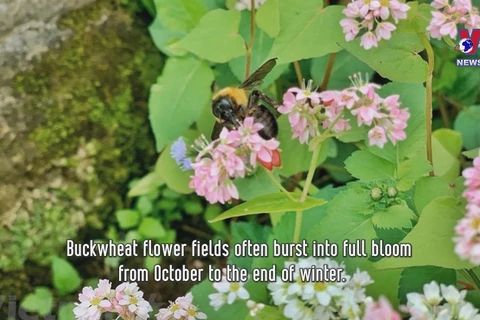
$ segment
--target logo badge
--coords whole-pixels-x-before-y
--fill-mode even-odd
[[[470,33],[468,29],[459,29],[458,32],[459,32],[460,40],[458,44],[454,48],[455,51],[462,52],[463,54],[471,56],[476,54],[478,47],[480,43],[480,29],[473,29]],[[465,59],[456,59],[456,66],[480,66],[480,59],[463,58]]]

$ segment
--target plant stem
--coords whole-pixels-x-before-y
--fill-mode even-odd
[[[254,0],[250,0],[251,6],[250,31],[250,35],[249,44],[247,45],[246,52],[246,62],[245,79],[247,79],[250,74],[251,62],[251,53],[253,45],[255,32],[255,2]]]
[[[293,63],[295,72],[296,73],[297,81],[300,88],[302,85],[304,80],[303,77],[300,66],[298,61],[294,61]]]
[[[430,43],[426,37],[423,33],[420,37],[425,47],[427,52],[428,64],[428,74],[426,82],[426,108],[425,112],[426,116],[426,123],[427,155],[427,159],[433,167],[432,142],[432,83],[434,67],[434,53]],[[434,171],[430,171],[430,176],[435,176]]]
[[[443,99],[441,95],[439,94],[437,94],[437,98],[438,104],[442,119],[443,124],[445,128],[450,128],[450,124],[447,110]]]
[[[305,182],[300,200],[300,202],[304,202],[308,195],[308,191],[312,182],[313,178],[317,165],[319,157],[322,144],[325,141],[323,140],[316,146],[314,150]],[[296,211],[296,217],[294,235],[293,242],[298,243],[300,235],[303,215],[303,211]],[[329,136],[330,132],[341,118],[343,116],[343,112],[341,112],[324,132],[322,135]]]
[[[331,53],[329,56],[329,60],[328,60],[326,69],[322,83],[320,87],[321,92],[322,91],[325,91],[328,85],[329,79],[330,78],[334,63],[336,55],[336,53]]]
[[[269,177],[281,191],[285,193],[289,199],[295,202],[298,202],[298,199],[295,199],[290,192],[286,190],[278,180],[274,177],[272,172],[269,170],[265,168],[264,169]]]
[[[466,272],[473,282],[477,290],[480,290],[480,280],[474,272],[473,270],[469,269],[467,269]]]

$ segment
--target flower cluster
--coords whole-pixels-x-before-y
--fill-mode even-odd
[[[226,274],[226,270],[225,268],[221,270],[223,274],[220,282],[216,282],[212,285],[217,291],[217,293],[209,294],[210,304],[217,312],[226,302],[229,305],[233,304],[238,299],[242,300],[246,300],[250,298],[250,294],[244,287],[245,283],[241,282],[231,282],[227,281]],[[248,308],[255,313],[265,306],[253,305],[250,299],[247,303]]]
[[[319,127],[330,131],[337,134],[351,129],[348,114],[357,118],[357,125],[371,127],[368,133],[369,145],[376,145],[382,149],[389,139],[393,144],[406,138],[405,128],[410,115],[407,109],[400,109],[399,95],[392,95],[382,99],[375,91],[381,86],[363,80],[360,74],[356,74],[351,78],[353,86],[342,91],[330,90],[319,93],[312,89],[311,80],[306,87],[289,89],[283,96],[283,105],[278,108],[279,112],[283,114],[288,114],[289,120],[293,133],[293,138],[299,138],[300,143],[306,143],[309,138],[321,135]]]
[[[459,292],[453,285],[446,286],[442,284],[440,286],[434,280],[430,283],[424,285],[424,290],[423,294],[417,293],[407,293],[407,306],[402,308],[406,312],[410,313],[412,320],[435,319],[445,320],[454,319],[459,319],[480,320],[480,316],[477,309],[475,309],[471,303],[465,301],[466,291]]]
[[[317,259],[311,258],[301,259],[297,262],[285,262],[285,268],[288,268],[291,264],[295,264],[294,282],[289,283],[282,281],[281,277],[277,277],[277,281],[273,283],[268,283],[268,288],[275,304],[283,308],[283,313],[286,318],[296,320],[321,319],[359,319],[363,312],[364,306],[363,304],[366,298],[365,291],[365,287],[373,282],[367,272],[362,272],[358,270],[351,276],[342,274],[346,281],[342,282],[325,282],[303,281],[300,269],[309,269],[313,266],[317,268],[324,268],[326,264],[330,268],[343,268],[343,266],[332,260],[328,259]]]
[[[432,19],[427,29],[433,38],[441,39],[444,36],[448,36],[453,39],[456,39],[458,29],[457,25],[462,24],[470,31],[473,29],[480,28],[480,17],[478,8],[472,6],[471,0],[454,0],[451,5],[449,0],[434,0],[431,4],[433,7],[442,11],[432,11]]]
[[[247,10],[251,11],[251,0],[238,0],[236,4],[235,5],[235,9],[239,10],[240,11],[247,9]],[[254,5],[256,10],[257,9],[267,1],[265,0],[254,0]]]
[[[480,151],[479,154],[473,161],[473,167],[465,169],[462,174],[465,178],[466,189],[462,195],[467,199],[466,212],[466,216],[459,221],[455,229],[456,231],[456,238],[454,239],[456,243],[455,251],[461,258],[470,260],[474,264],[480,264]]]
[[[388,17],[392,17],[395,23],[407,17],[407,12],[410,8],[408,5],[397,0],[353,0],[343,11],[347,18],[340,21],[344,33],[347,41],[351,41],[365,28],[365,32],[361,38],[361,46],[367,50],[373,47],[378,47],[378,42],[382,39],[389,40],[391,37],[391,32],[396,30],[396,26],[391,22],[387,22]]]
[[[83,320],[99,320],[102,314],[106,312],[118,313],[121,318],[125,320],[144,320],[150,318],[148,313],[153,310],[149,303],[143,299],[143,292],[139,290],[137,284],[126,282],[121,284],[114,290],[111,289],[111,283],[107,280],[99,280],[97,288],[88,287],[84,287],[82,291],[79,295],[79,299],[80,303],[75,303],[76,306],[73,311],[76,319]]]
[[[240,127],[236,130],[229,130],[225,128],[221,131],[219,139],[209,143],[204,136],[197,140],[195,145],[199,152],[195,160],[191,165],[194,170],[194,174],[191,178],[190,187],[195,190],[198,195],[203,196],[212,204],[217,202],[224,203],[229,201],[233,198],[238,200],[239,196],[236,186],[232,183],[234,178],[243,178],[248,175],[253,174],[258,163],[270,170],[274,167],[281,165],[280,154],[278,149],[279,143],[276,139],[265,140],[258,133],[264,126],[259,123],[254,123],[254,117],[248,117]]]
[[[185,296],[179,297],[174,302],[170,302],[169,307],[160,309],[156,316],[156,320],[186,320],[207,319],[205,313],[198,311],[198,307],[192,304],[193,299],[193,295],[191,293],[187,293]]]

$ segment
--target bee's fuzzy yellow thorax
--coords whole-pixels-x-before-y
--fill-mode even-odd
[[[213,98],[213,100],[221,96],[228,96],[235,100],[238,104],[246,106],[248,102],[248,99],[246,91],[242,89],[241,89],[229,87],[222,89],[215,94]]]

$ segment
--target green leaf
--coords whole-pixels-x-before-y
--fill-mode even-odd
[[[398,295],[401,303],[406,304],[407,300],[406,295],[411,292],[423,293],[423,286],[433,281],[435,281],[440,284],[456,286],[456,274],[455,270],[442,268],[440,267],[428,266],[426,267],[413,267],[407,268],[402,271],[399,287]]]
[[[372,221],[375,227],[385,229],[390,229],[395,228],[400,229],[407,228],[411,228],[412,224],[411,220],[415,218],[415,214],[409,207],[401,205],[396,205],[389,207],[384,211],[377,212],[373,216]]]
[[[204,209],[201,203],[197,200],[187,200],[183,205],[183,207],[186,213],[190,215],[198,215],[202,213]]]
[[[398,161],[402,161],[406,158],[414,158],[420,155],[426,155],[425,103],[425,88],[420,84],[390,83],[385,85],[379,90],[379,94],[384,98],[390,95],[399,94],[400,96],[401,108],[407,108],[410,114],[410,117],[407,123],[406,133],[407,139],[403,141],[399,141],[396,145],[389,143],[382,149],[375,146],[367,148],[373,153],[394,163]]]
[[[160,239],[166,235],[166,233],[165,229],[162,224],[158,221],[158,219],[150,217],[145,217],[140,224],[137,231],[147,239]]]
[[[237,33],[240,21],[240,12],[235,10],[229,11],[221,9],[217,9],[209,12],[202,18],[197,26],[187,35],[172,47],[186,50],[202,58],[213,62],[224,63],[234,58],[245,54],[245,46],[244,41],[241,36]]]
[[[271,180],[266,171],[263,167],[259,166],[255,174],[251,176],[247,177],[243,179],[235,179],[233,182],[237,188],[241,199],[247,201],[256,198],[256,197],[271,194],[279,191],[278,186]],[[278,175],[274,172],[273,174],[278,181]]]
[[[442,197],[434,200],[427,205],[421,214],[418,222],[412,230],[400,243],[410,243],[412,247],[412,257],[407,259],[389,258],[385,258],[373,264],[376,269],[389,269],[419,266],[435,266],[453,269],[468,269],[474,267],[467,261],[463,261],[454,253],[454,228],[458,220],[464,216],[463,208],[458,206],[455,198],[451,197]]]
[[[183,56],[186,52],[185,50],[177,49],[170,47],[177,42],[186,35],[186,32],[174,31],[167,28],[161,21],[157,16],[148,29],[154,43],[158,49],[169,56]]]
[[[376,300],[381,296],[385,297],[389,300],[392,305],[394,309],[398,310],[399,302],[397,298],[400,277],[401,275],[401,270],[373,270],[369,264],[363,267],[362,271],[367,271],[370,275],[374,283],[366,287],[366,295],[371,296]]]
[[[433,135],[442,145],[453,157],[457,157],[460,155],[462,148],[462,138],[461,134],[455,131],[450,129],[443,128],[433,132]]]
[[[417,52],[423,51],[424,47],[418,35],[408,30],[403,30],[399,26],[392,34],[391,40],[385,41],[380,41],[377,48],[373,48],[366,50],[360,46],[360,37],[350,42],[343,42],[339,44],[342,47],[375,70],[383,77],[394,81],[412,83],[422,83],[426,81],[428,72],[428,65]]]
[[[291,227],[295,224],[296,214],[295,212],[287,212],[282,215],[280,220],[273,228],[272,232],[269,236],[267,242],[266,242],[269,248],[273,248],[273,244],[275,239],[278,243],[292,243],[294,235],[294,228]],[[271,268],[273,264],[277,266],[277,271],[281,270],[284,266],[284,262],[289,258],[284,256],[276,257],[273,256],[273,250],[269,250],[269,257],[258,257],[254,258],[252,265],[253,268]],[[300,234],[300,239],[304,238],[304,234]]]
[[[463,152],[462,154],[467,157],[471,159],[473,159],[479,157],[480,151],[480,147],[467,151]]]
[[[259,29],[263,30],[269,36],[273,38],[277,36],[280,30],[280,19],[279,4],[279,0],[269,0],[264,3],[257,11],[256,16],[256,23]]]
[[[313,207],[320,206],[326,203],[324,200],[310,197],[307,197],[304,202],[296,202],[287,197],[284,192],[280,192],[255,198],[232,208],[226,211],[216,218],[209,222],[214,222],[230,218],[243,216],[264,213],[269,213],[289,211],[307,210]],[[299,199],[299,194],[297,193],[292,194],[294,198]]]
[[[346,169],[355,177],[365,182],[380,179],[393,179],[395,170],[395,165],[392,163],[373,154],[367,150],[360,150],[355,152],[345,161]]]
[[[421,213],[427,204],[437,198],[444,197],[454,197],[454,189],[450,185],[448,181],[440,177],[425,177],[416,182],[415,186],[414,201],[415,206],[418,213]]]
[[[263,226],[256,224],[252,223],[240,222],[236,222],[231,224],[231,242],[230,247],[233,248],[237,244],[241,244],[245,240],[250,240],[252,244],[265,244],[268,238],[271,228],[268,226]],[[253,260],[253,257],[248,255],[244,257],[236,257],[232,249],[228,261],[229,264],[234,264],[238,268],[242,268],[247,269],[251,272]]]
[[[22,301],[20,306],[27,311],[38,312],[39,316],[43,316],[47,315],[51,312],[53,304],[53,297],[49,289],[45,287],[36,287],[34,293],[29,294],[25,296],[25,297]]]
[[[160,258],[162,257],[154,257],[146,256],[144,259],[144,266],[151,272],[153,272],[156,265],[160,264],[162,259]]]
[[[196,26],[200,19],[206,12],[206,10],[201,0],[155,0],[157,14],[157,18],[170,30],[180,32],[188,32]]]
[[[150,121],[155,137],[157,151],[160,151],[169,143],[180,136],[190,125],[198,119],[205,105],[209,102],[211,95],[211,84],[213,81],[213,73],[209,66],[203,62],[190,57],[188,58],[171,58],[167,60],[162,76],[158,79],[157,83],[152,86],[149,101],[149,115]]]
[[[58,290],[60,294],[65,294],[73,292],[79,288],[82,280],[77,271],[68,261],[57,257],[52,259],[52,275],[54,287]]]
[[[453,181],[458,177],[460,170],[460,163],[456,156],[453,156],[435,136],[432,136],[432,151],[434,170],[437,176],[443,177],[449,181]]]
[[[300,144],[298,139],[292,139],[292,132],[287,116],[280,116],[278,120],[279,130],[279,134],[277,138],[280,143],[280,148],[285,151],[281,153],[282,161],[282,166],[279,170],[283,175],[290,176],[299,172],[307,171],[309,168],[312,156],[312,152],[308,148],[308,144]],[[319,157],[318,166],[325,161],[327,157],[332,157],[336,155],[336,146],[331,139],[327,139],[322,144]]]
[[[454,129],[459,132],[462,136],[463,140],[463,144],[466,149],[472,149],[480,147],[480,106],[474,106],[476,105],[468,107],[460,112],[455,120],[454,125]]]
[[[363,269],[363,265],[370,264],[366,258],[352,257],[343,257],[343,241],[348,239],[352,242],[361,239],[366,241],[367,252],[370,252],[371,240],[376,237],[375,231],[372,222],[372,214],[373,208],[371,208],[368,202],[368,192],[351,189],[346,189],[338,194],[334,199],[327,204],[327,214],[320,222],[313,226],[308,234],[307,240],[310,244],[314,239],[318,242],[323,242],[327,240],[331,243],[335,243],[339,246],[338,255],[335,259],[341,261],[345,261],[347,272],[354,272],[357,267]]]
[[[266,33],[261,30],[255,32],[253,45],[251,55],[251,59],[250,74],[257,69],[266,61],[268,54],[271,50],[274,39],[270,38]],[[230,60],[228,64],[233,73],[239,82],[243,82],[245,77],[246,55]],[[289,65],[285,64],[280,65],[276,64],[275,68],[264,78],[261,88],[268,88],[276,79],[288,69]],[[240,33],[245,41],[249,41],[250,35],[250,15],[248,10],[244,10],[242,13],[240,25]]]
[[[430,171],[432,170],[432,167],[425,157],[424,155],[413,158],[405,160],[398,165],[398,170],[397,174],[398,182],[396,186],[398,190],[403,191],[409,190],[414,184],[418,180]]]
[[[75,320],[75,316],[74,315],[73,310],[75,307],[74,303],[67,303],[69,304],[64,304],[60,306],[58,314],[58,320]]]
[[[314,9],[302,12],[288,23],[285,27],[281,20],[280,31],[276,38],[269,56],[270,58],[277,57],[279,65],[299,60],[318,57],[331,53],[340,51],[341,49],[337,44],[338,39],[343,38],[343,33],[339,21],[345,16],[341,13],[344,7],[335,5],[322,8],[321,3]]]
[[[345,50],[342,50],[336,54],[327,89],[332,90],[341,90],[351,85],[349,77],[358,72],[363,73],[373,74],[373,70],[367,65]],[[321,83],[324,77],[329,58],[329,56],[324,56],[322,57],[312,59],[312,62],[310,72],[315,83]]]
[[[164,183],[155,171],[149,173],[136,182],[132,188],[128,191],[128,197],[135,197],[145,195],[156,191],[160,186],[164,184]]]
[[[121,229],[128,229],[137,226],[139,222],[140,218],[140,214],[138,211],[129,209],[120,209],[115,212],[115,215]]]
[[[353,180],[353,178],[350,174],[345,167],[345,160],[354,152],[359,149],[353,144],[346,144],[339,141],[335,141],[338,150],[336,158],[329,158],[324,162],[323,167],[334,180],[338,182],[345,183],[349,181]]]

